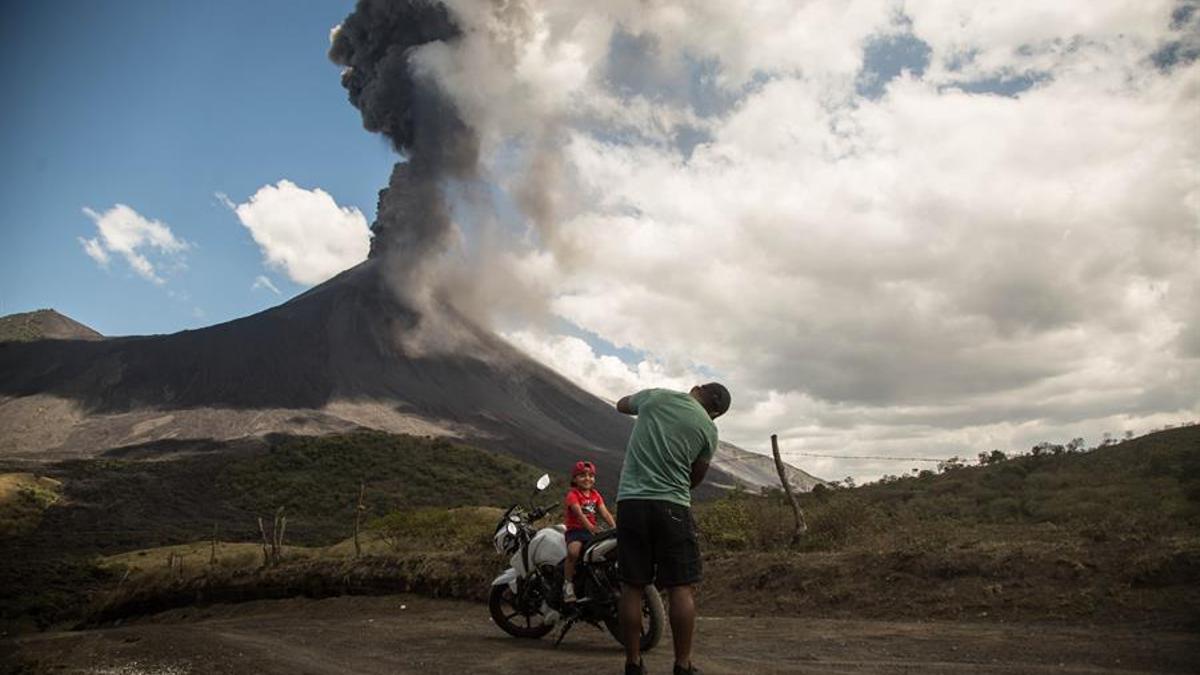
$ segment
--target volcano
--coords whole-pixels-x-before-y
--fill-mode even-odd
[[[602,487],[613,490],[633,420],[616,412],[612,404],[590,394],[446,306],[419,312],[401,301],[388,285],[380,259],[372,258],[277,307],[226,323],[167,335],[90,339],[48,339],[0,344],[0,459],[41,461],[88,457],[133,448],[181,452],[273,433],[313,435],[369,428],[396,433],[451,437],[470,445],[508,454],[548,470],[564,472],[581,456],[593,458],[599,467]],[[709,479],[714,485],[762,485],[773,472],[769,459],[722,444]],[[796,469],[791,478],[799,489],[809,489],[818,480]]]

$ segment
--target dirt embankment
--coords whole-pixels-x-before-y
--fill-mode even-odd
[[[929,552],[745,553],[708,555],[698,597],[714,612],[732,615],[873,619],[1130,624],[1195,628],[1200,625],[1200,551],[1190,539],[1165,543],[1139,558],[1131,551],[1078,549],[1059,544],[1027,542],[1019,546],[979,547]],[[247,567],[227,569],[190,563],[188,575],[133,576],[128,582],[99,596],[88,617],[89,626],[196,604],[305,596],[310,598],[414,592],[434,597],[481,601],[501,564],[488,550],[384,552],[375,544],[375,554],[353,559],[348,551],[315,553],[318,557],[292,559],[264,570],[253,558]]]
[[[557,649],[549,638],[532,642],[508,637],[490,623],[485,606],[475,603],[401,595],[371,598],[291,599],[176,610],[109,629],[38,634],[0,643],[0,653],[17,673],[189,674],[360,673],[511,673],[616,672],[622,662],[620,647],[606,634],[585,625],[574,628]],[[694,662],[708,675],[759,673],[1007,673],[1072,672],[1107,673],[1200,671],[1200,638],[1193,632],[1175,632],[1127,626],[1084,627],[1029,623],[897,622],[771,617],[717,616],[701,602]],[[671,672],[670,636],[645,657],[649,673]]]

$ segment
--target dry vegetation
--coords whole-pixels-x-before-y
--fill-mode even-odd
[[[20,536],[36,529],[46,509],[58,502],[61,497],[61,482],[51,478],[27,473],[0,473],[0,539]]]
[[[780,491],[764,495],[736,492],[695,508],[705,552],[706,578],[699,597],[705,611],[894,618],[964,618],[986,620],[1146,621],[1157,624],[1196,624],[1200,596],[1200,427],[1187,427],[1092,449],[1047,446],[1013,458],[990,452],[980,464],[951,463],[933,472],[852,488],[825,489],[801,496],[810,529],[799,546],[790,546],[792,510]],[[111,555],[98,568],[107,588],[90,605],[95,622],[192,603],[288,596],[409,591],[479,600],[504,562],[489,546],[499,507],[526,496],[536,470],[528,467],[507,478],[514,491],[490,497],[491,508],[455,506],[463,495],[442,495],[450,504],[409,503],[370,512],[358,558],[350,539],[306,547],[285,545],[278,563],[264,555],[262,542],[252,535],[232,544],[194,536],[191,543]],[[318,489],[308,478],[309,470],[332,471],[324,459],[297,463],[300,479],[279,479],[262,489],[268,502],[289,491]],[[343,538],[349,533],[356,486],[351,478],[329,477],[346,506],[338,515]],[[306,446],[263,459],[248,475],[273,471],[316,449]],[[461,470],[469,472],[478,466],[467,456]]]
[[[124,592],[135,574],[121,581],[125,571],[96,563],[98,556],[165,546],[175,549],[186,576],[203,571],[215,583],[215,572],[231,573],[243,567],[219,553],[218,564],[209,569],[210,552],[189,552],[186,542],[194,542],[197,551],[211,545],[215,525],[219,539],[261,548],[257,519],[263,517],[268,533],[281,506],[287,519],[284,560],[296,544],[321,549],[352,536],[360,487],[365,483],[364,515],[367,523],[400,509],[460,507],[480,502],[504,505],[524,495],[541,471],[517,460],[439,439],[362,432],[326,437],[272,437],[264,449],[221,452],[219,448],[170,460],[140,461],[107,458],[65,462],[45,469],[61,482],[61,499],[43,511],[39,522],[28,509],[11,511],[4,527],[14,532],[0,541],[6,555],[0,555],[0,626],[42,627],[78,619],[89,598],[118,584]],[[140,567],[160,577],[167,564],[158,561]],[[49,503],[40,491],[36,503]],[[178,573],[170,583],[179,586]]]
[[[810,531],[798,547],[788,547],[792,515],[782,493],[759,496],[736,493],[698,508],[698,522],[709,557],[708,601],[738,611],[930,618],[1142,620],[1193,623],[1200,618],[1200,466],[1200,427],[1192,426],[1086,450],[1080,442],[1065,445],[1043,444],[1013,458],[996,451],[981,456],[977,466],[951,461],[938,471],[888,479],[858,488],[819,489],[802,497]]]

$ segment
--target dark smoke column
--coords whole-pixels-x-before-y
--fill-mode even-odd
[[[415,71],[412,56],[423,45],[438,42],[453,42],[461,33],[442,3],[430,0],[361,0],[335,33],[328,57],[346,69],[341,77],[352,104],[360,110],[366,130],[383,133],[409,162],[396,164],[387,188],[381,191],[377,218],[372,227],[373,237],[370,256],[392,259],[411,276],[425,259],[442,251],[450,226],[449,213],[442,190],[445,178],[474,178],[478,159],[478,139],[474,131],[461,119],[455,107],[430,78]]]

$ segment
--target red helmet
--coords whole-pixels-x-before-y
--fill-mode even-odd
[[[572,471],[572,478],[583,473],[590,473],[594,475],[596,474],[596,467],[592,462],[581,460],[576,462]]]

